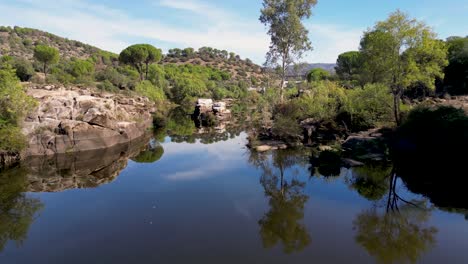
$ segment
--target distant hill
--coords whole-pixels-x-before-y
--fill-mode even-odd
[[[243,80],[247,82],[252,82],[252,85],[255,85],[263,79],[264,75],[262,67],[254,63],[249,59],[243,59],[234,53],[209,47],[203,47],[196,51],[192,48],[180,49],[170,49],[163,61],[163,63],[185,64],[193,64],[206,66],[229,72],[234,80]]]
[[[81,42],[65,38],[43,31],[35,29],[18,27],[8,27],[0,26],[0,56],[7,55],[32,60],[35,46],[39,44],[49,45],[58,49],[62,58],[68,59],[73,58],[86,59],[92,57],[97,58],[97,64],[101,64],[101,68],[113,63],[117,63],[118,55]],[[184,49],[171,49],[162,62],[162,64],[174,63],[179,65],[184,64],[193,64],[206,66],[229,72],[233,80],[242,80],[255,85],[263,79],[262,67],[255,64],[249,59],[241,59],[240,56],[228,51],[215,49],[215,48],[204,47],[196,51],[190,48]]]
[[[76,57],[77,58],[84,59],[104,53],[112,54],[112,53],[104,51],[98,48],[81,42],[60,37],[50,33],[35,29],[28,28],[14,27],[15,28],[1,26],[0,29],[0,55],[7,55],[29,59],[33,58],[34,47],[39,44],[45,44],[56,48],[59,50],[61,57],[68,58]],[[112,55],[116,56],[118,55],[114,54]]]
[[[287,75],[289,77],[300,77],[298,76],[305,77],[312,69],[319,68],[320,68],[330,72],[330,73],[334,73],[336,64],[334,63],[311,63],[313,64],[306,63],[302,63],[290,67],[288,68]]]

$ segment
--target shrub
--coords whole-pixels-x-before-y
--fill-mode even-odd
[[[159,102],[165,99],[164,91],[162,89],[155,86],[149,81],[143,81],[135,87],[135,91],[140,94],[147,97],[148,98],[152,101],[155,102]]]
[[[314,69],[313,69],[308,73],[307,78],[308,82],[321,81],[323,81],[329,79],[331,76],[330,72],[320,68],[316,68]]]
[[[0,120],[2,120],[3,124],[7,124],[18,125],[29,111],[31,111],[37,104],[35,100],[27,95],[15,75],[14,71],[10,70],[0,70]]]
[[[279,115],[281,116],[276,116],[273,124],[272,131],[275,137],[278,137],[282,139],[293,139],[291,140],[297,139],[298,135],[301,135],[301,128],[296,120],[284,115]]]
[[[72,62],[71,61],[70,71],[71,75],[78,79],[84,78],[89,79],[93,79],[93,76],[95,69],[94,63],[91,62],[87,60],[76,60]]]
[[[26,146],[26,140],[18,126],[28,112],[32,110],[36,105],[36,101],[27,95],[15,75],[14,71],[10,70],[0,70],[0,150],[13,152],[17,152]]]
[[[33,69],[32,63],[27,60],[23,59],[16,59],[14,63],[14,69],[15,67],[17,77],[22,81],[29,81],[35,74],[34,67]]]
[[[341,107],[344,103],[346,99],[345,89],[333,82],[327,81],[320,82],[314,83],[310,93],[307,93],[296,99],[294,101],[299,107],[301,110],[303,119],[308,118],[313,118],[319,121],[330,120],[335,119]]]
[[[97,85],[97,88],[104,91],[113,92],[117,92],[120,90],[112,84],[109,80],[104,80],[103,82]]]
[[[0,150],[8,152],[14,152],[12,153],[18,152],[25,148],[26,146],[26,138],[22,133],[20,128],[16,126],[10,124],[6,125],[2,125],[0,119]]]
[[[368,84],[363,87],[345,91],[348,99],[346,104],[343,110],[350,115],[349,125],[356,130],[366,129],[379,126],[393,121],[393,114],[392,110],[393,98],[388,89],[385,85],[377,84]]]

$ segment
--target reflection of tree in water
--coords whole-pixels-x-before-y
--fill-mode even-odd
[[[27,187],[26,178],[27,172],[23,169],[18,168],[16,169],[11,169],[0,173],[0,251],[2,251],[8,241],[15,240],[19,246],[25,240],[30,226],[34,220],[35,215],[44,207],[40,200],[26,197],[24,193]]]
[[[279,243],[283,243],[283,248],[286,253],[298,252],[304,249],[310,242],[310,237],[305,226],[301,221],[304,217],[304,207],[309,197],[304,194],[305,183],[294,178],[288,181],[285,174],[286,170],[297,164],[305,161],[302,155],[298,155],[289,150],[273,151],[271,165],[266,155],[252,152],[250,159],[251,163],[262,169],[261,183],[269,200],[270,209],[259,222],[260,228],[260,232],[265,248],[271,248]]]
[[[382,199],[388,192],[389,188],[389,176],[391,173],[392,168],[390,166],[380,165],[365,165],[367,166],[353,168],[352,173],[352,178],[349,183],[351,188],[355,189],[360,195],[367,199],[371,201],[378,201]]]
[[[426,225],[430,215],[430,211],[418,209],[411,205],[405,205],[396,212],[379,213],[376,208],[371,209],[359,215],[354,222],[354,226],[358,233],[355,240],[367,250],[369,254],[375,257],[379,263],[416,263],[424,252],[428,251],[435,243],[435,236],[437,229]]]
[[[153,163],[159,160],[163,156],[164,152],[164,150],[162,146],[154,140],[151,140],[148,144],[146,148],[140,152],[137,156],[133,157],[132,160],[139,163]]]
[[[386,199],[385,210],[379,209],[375,206],[359,215],[354,222],[354,227],[357,231],[356,241],[366,249],[370,255],[374,256],[379,263],[416,263],[424,252],[428,251],[435,243],[435,236],[437,229],[427,225],[429,219],[432,211],[426,207],[426,202],[408,201],[401,197],[397,192],[397,187],[398,179],[393,170],[385,178],[384,176],[387,169],[382,169],[372,172],[371,168],[357,169],[351,186],[357,189],[362,196],[374,201],[381,199]]]

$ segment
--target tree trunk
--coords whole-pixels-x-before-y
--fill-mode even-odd
[[[145,78],[147,81],[148,78],[149,64],[150,63],[146,63],[146,72],[145,76],[146,74]]]
[[[393,91],[394,104],[393,109],[394,107],[394,113],[395,121],[398,127],[401,123],[400,116],[400,92],[398,87],[396,91]]]
[[[44,63],[43,70],[45,77],[46,79],[47,77],[47,65],[48,64]]]
[[[283,93],[285,81],[286,81],[286,68],[285,61],[283,58],[282,67],[282,80],[280,90],[280,102],[283,103],[284,99]]]

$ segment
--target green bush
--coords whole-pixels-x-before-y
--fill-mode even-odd
[[[72,62],[71,61],[70,70],[70,74],[74,76],[75,78],[79,79],[81,78],[92,79],[94,78],[95,64],[88,60],[76,60]]]
[[[316,68],[314,69],[313,69],[308,73],[307,78],[308,82],[324,81],[325,80],[329,79],[331,76],[330,72],[320,68]]]
[[[356,130],[366,129],[379,126],[393,122],[393,114],[392,110],[393,98],[389,90],[385,85],[377,84],[369,84],[361,88],[357,88],[350,90],[346,90],[347,100],[343,110],[350,115],[349,125]]]
[[[27,95],[23,88],[20,84],[13,70],[0,70],[0,119],[4,125],[5,124],[18,125],[26,115],[30,111],[36,106],[37,102],[31,97]]]
[[[1,119],[0,122],[0,150],[2,151],[11,152],[15,153],[20,151],[26,147],[26,138],[22,133],[20,128],[16,126],[10,124],[6,125],[1,125]]]
[[[23,88],[20,84],[13,70],[9,69],[5,70],[0,70],[0,150],[14,152],[18,152],[26,146],[26,140],[19,127],[19,123],[23,120],[27,113],[33,109],[36,106],[37,102],[26,94]]]
[[[117,92],[120,90],[112,84],[109,80],[104,80],[103,82],[97,85],[97,88],[104,91],[113,92]]]
[[[345,103],[346,99],[345,89],[341,87],[337,84],[333,82],[327,81],[313,83],[310,93],[307,93],[298,98],[293,101],[298,105],[301,110],[302,116],[303,119],[308,118],[313,118],[319,121],[331,120],[335,119],[341,107]]]
[[[165,95],[163,90],[162,89],[155,86],[149,81],[144,81],[140,83],[135,87],[135,91],[140,94],[147,97],[148,98],[152,101],[155,102],[159,102],[165,99]]]
[[[15,59],[14,65],[14,69],[15,67],[17,77],[22,81],[29,81],[35,74],[35,72],[31,62],[25,59],[20,59],[22,58],[18,59]]]

